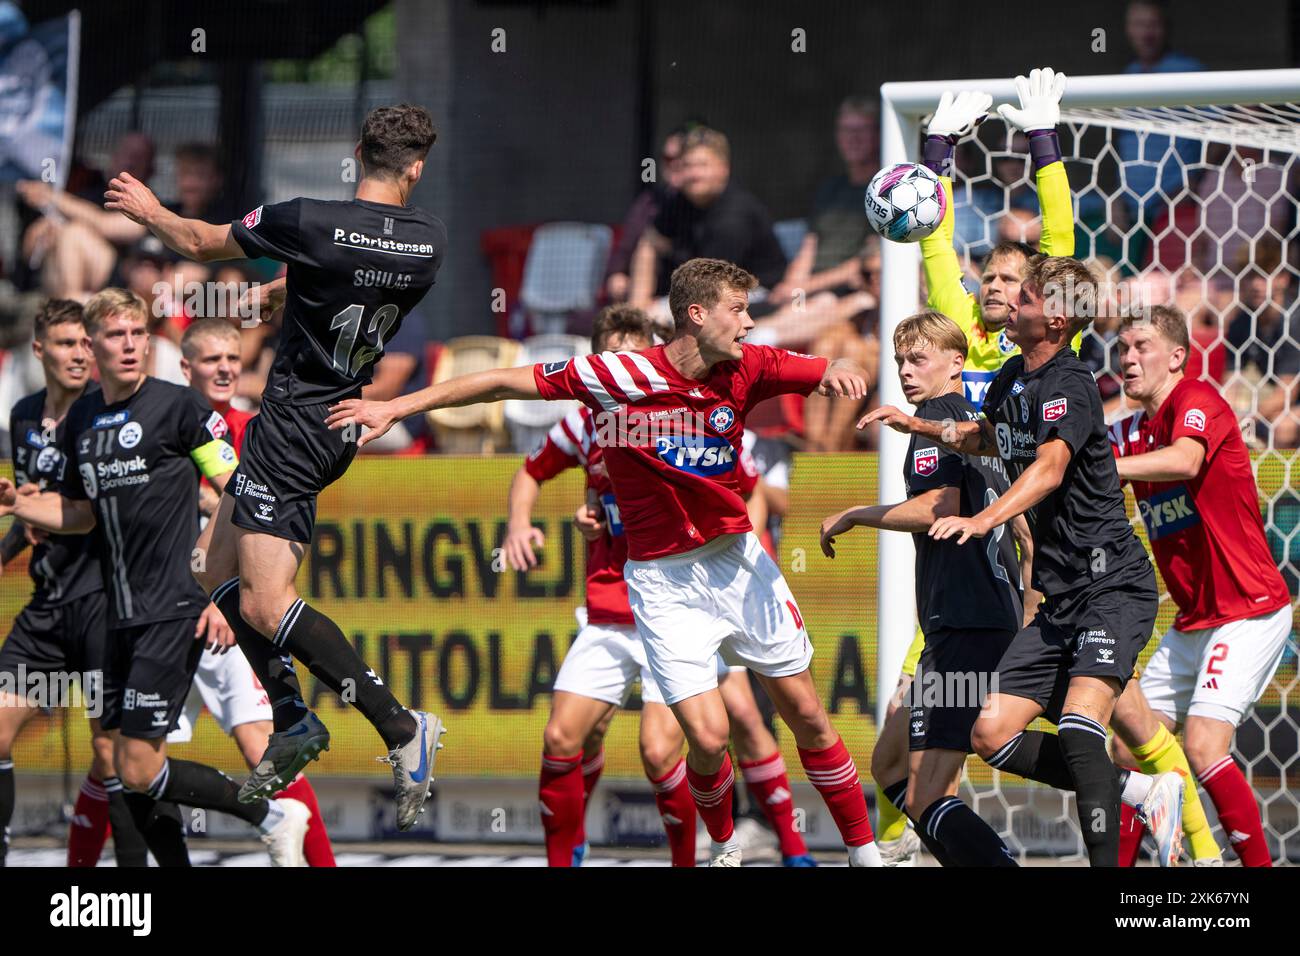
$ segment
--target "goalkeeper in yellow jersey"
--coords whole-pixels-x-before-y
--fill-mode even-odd
[[[1002,105],[997,110],[1009,127],[1026,133],[1041,207],[1040,251],[1022,242],[1001,241],[983,258],[978,296],[967,292],[962,283],[962,270],[953,244],[954,226],[951,171],[954,147],[982,123],[993,100],[988,94],[972,91],[944,94],[928,125],[922,161],[939,176],[948,200],[941,227],[920,242],[929,296],[926,305],[954,320],[967,336],[968,350],[962,377],[964,394],[978,407],[982,405],[986,390],[1006,359],[1019,351],[1004,332],[1010,304],[1015,301],[1028,260],[1035,255],[1073,256],[1075,247],[1072,201],[1056,128],[1067,77],[1048,67],[1014,78],[1020,106]],[[878,738],[872,761],[878,812],[876,834],[885,865],[909,865],[920,842],[908,831],[897,781],[906,779],[907,756],[906,709],[892,711]],[[1208,826],[1185,755],[1169,734],[1159,732],[1150,741],[1125,741],[1136,754],[1159,756],[1138,763],[1149,774],[1177,768],[1185,778],[1183,827],[1194,860],[1217,858],[1219,853]],[[912,678],[924,639],[918,629],[899,680],[900,692]],[[1041,598],[1026,581],[1024,606],[1029,617]]]

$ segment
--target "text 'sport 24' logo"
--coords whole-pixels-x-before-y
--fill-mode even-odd
[[[938,448],[931,448],[919,449],[914,452],[913,459],[913,470],[919,476],[927,476],[933,474],[937,469],[939,461],[939,453]]]
[[[1059,420],[1064,417],[1067,411],[1067,399],[1063,397],[1044,403],[1042,407],[1042,420],[1045,422],[1053,422]]]

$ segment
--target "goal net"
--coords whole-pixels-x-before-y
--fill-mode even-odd
[[[1235,410],[1253,458],[1269,543],[1293,597],[1300,588],[1300,493],[1292,479],[1300,443],[1300,317],[1296,313],[1300,260],[1300,70],[1070,78],[1058,129],[1074,201],[1077,253],[1103,279],[1109,305],[1087,334],[1081,356],[1094,368],[1109,422],[1133,412],[1122,393],[1115,334],[1120,310],[1175,303],[1189,317],[1192,345],[1187,374],[1216,384]],[[1002,237],[1037,242],[1039,210],[1027,145],[993,113],[974,137],[959,145],[953,178],[958,253],[968,267],[974,292],[979,259]],[[1300,767],[1296,641],[1293,633],[1276,676],[1236,735],[1234,754],[1256,792],[1273,859],[1300,861],[1300,798],[1294,788]],[[963,794],[1017,853],[1085,859],[1071,797],[995,772],[974,757],[968,762]],[[880,536],[879,701],[888,700],[915,627],[915,609],[889,596],[913,592],[910,535]],[[1017,102],[1010,80],[891,84],[882,87],[883,163],[917,159],[924,121],[945,89],[984,89],[998,102]],[[917,246],[883,243],[881,403],[901,404],[891,348],[893,326],[922,300]],[[885,434],[880,459],[881,500],[901,499],[905,436]],[[1162,582],[1160,616],[1141,663],[1148,659],[1176,613]],[[1218,826],[1211,800],[1201,795],[1227,861],[1232,838]],[[1147,536],[1129,494],[1129,510],[1140,538]]]

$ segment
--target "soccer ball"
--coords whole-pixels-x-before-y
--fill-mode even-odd
[[[945,214],[946,195],[937,176],[927,167],[911,163],[901,163],[880,170],[869,183],[865,197],[865,207],[868,220],[877,233],[890,240],[898,242],[915,242],[931,234],[938,228]]]

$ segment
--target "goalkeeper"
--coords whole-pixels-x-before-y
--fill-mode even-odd
[[[962,283],[962,270],[953,244],[954,222],[951,170],[955,145],[983,122],[993,97],[977,91],[945,92],[929,122],[922,162],[939,176],[946,195],[945,216],[938,230],[920,241],[928,293],[927,306],[950,317],[966,334],[969,349],[962,375],[964,395],[981,408],[986,391],[1006,359],[1020,351],[1004,334],[1009,308],[1019,295],[1021,280],[1031,256],[1073,256],[1075,249],[1073,213],[1069,185],[1056,128],[1067,77],[1048,67],[1014,78],[1020,108],[1005,103],[997,108],[1007,125],[1026,133],[1040,201],[1042,225],[1039,251],[1022,242],[1000,241],[982,261],[978,296],[968,293]],[[878,846],[887,865],[899,865],[920,843],[906,831],[906,817],[885,792],[896,793],[895,779],[906,780],[907,734],[898,727],[891,734],[889,723],[907,721],[908,711],[892,712],[878,739],[871,763],[876,782]],[[1131,748],[1135,754],[1159,759],[1138,760],[1140,768],[1149,775],[1177,768],[1185,776],[1183,827],[1194,859],[1218,856],[1185,755],[1168,731]],[[913,676],[924,640],[919,629],[900,675],[900,690]],[[1026,578],[1024,600],[1025,615],[1030,618],[1041,598]],[[1072,344],[1077,353],[1082,335]]]

